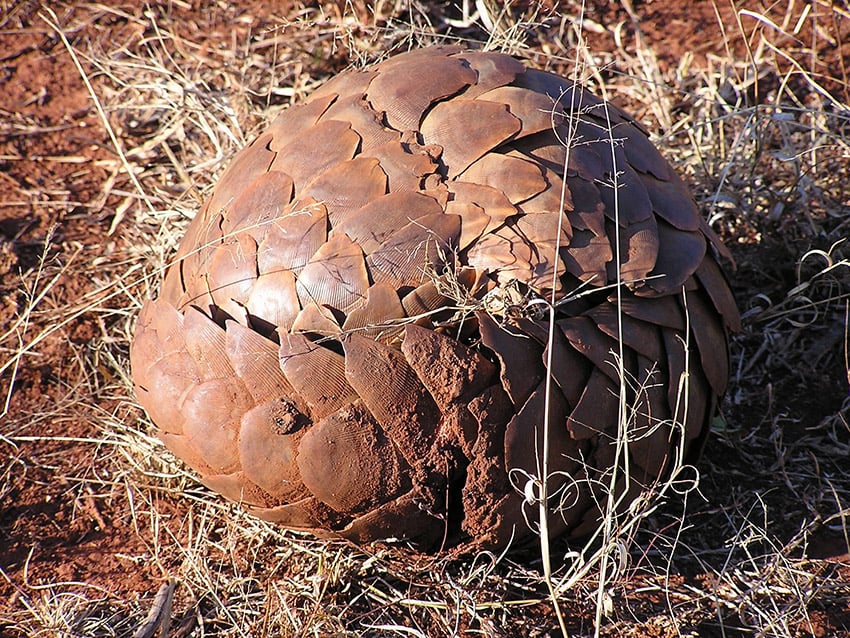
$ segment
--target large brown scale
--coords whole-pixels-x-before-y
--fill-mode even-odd
[[[688,190],[633,119],[571,82],[527,67],[508,55],[438,47],[404,53],[368,69],[341,74],[280,116],[234,160],[186,233],[157,299],[144,303],[130,354],[136,393],[168,448],[195,470],[207,486],[279,525],[365,542],[394,537],[425,547],[497,548],[532,537],[536,525],[544,423],[548,423],[549,532],[579,537],[598,527],[614,468],[624,504],[672,466],[699,453],[728,376],[727,330],[737,328],[739,315],[714,253],[725,251],[705,224]],[[625,372],[627,445],[618,457],[621,373]],[[554,326],[548,324],[552,291],[557,302]]]

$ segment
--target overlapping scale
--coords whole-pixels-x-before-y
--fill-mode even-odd
[[[454,178],[465,170],[471,164],[520,131],[521,121],[509,112],[507,105],[486,101],[458,98],[453,100],[435,104],[422,123],[421,136],[426,144],[435,144],[443,147],[442,160],[447,169],[450,178]],[[457,135],[458,130],[464,130],[462,137]]]
[[[383,113],[390,126],[398,131],[418,130],[424,113],[436,103],[459,92],[465,87],[474,83],[478,74],[460,59],[444,56],[433,57],[420,55],[407,58],[407,64],[387,64],[383,73],[379,73],[371,82],[366,95],[373,108]],[[412,90],[413,81],[416,88]]]

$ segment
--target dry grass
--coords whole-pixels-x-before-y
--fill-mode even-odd
[[[183,3],[141,10],[83,3],[72,12],[41,10],[42,28],[67,39],[67,61],[78,60],[115,149],[113,158],[101,163],[108,177],[91,209],[115,213],[103,255],[43,252],[20,276],[25,301],[15,320],[0,336],[4,407],[0,440],[11,452],[0,466],[0,500],[13,492],[16,479],[29,471],[59,482],[107,529],[101,510],[122,513],[141,550],[121,558],[128,569],[142,565],[176,583],[167,636],[558,635],[555,626],[572,635],[633,636],[815,636],[827,613],[839,613],[832,629],[850,636],[850,565],[832,560],[819,549],[822,536],[840,539],[833,556],[848,551],[850,424],[847,329],[850,298],[850,187],[850,104],[825,91],[813,51],[816,44],[773,37],[798,27],[799,9],[780,22],[754,11],[740,14],[710,55],[664,63],[642,32],[612,31],[589,18],[571,27],[584,7],[563,2],[560,14],[484,1],[453,9],[436,4],[339,2],[246,22],[239,10],[215,8],[234,23],[227,40],[200,15],[179,13]],[[650,127],[661,149],[692,185],[704,210],[737,259],[735,291],[745,315],[745,330],[733,343],[734,379],[698,476],[688,468],[622,517],[611,517],[600,541],[579,549],[553,545],[549,570],[534,552],[453,560],[413,555],[398,546],[359,548],[275,529],[205,491],[160,444],[129,390],[127,351],[135,314],[157,285],[184,228],[229,158],[278,111],[301,98],[330,74],[418,44],[470,38],[528,57],[539,66],[571,74],[632,110]],[[34,636],[132,636],[143,627],[157,588],[120,599],[94,575],[73,580],[18,578],[0,565],[16,594],[0,611],[0,633]],[[22,414],[8,411],[15,375],[37,357],[39,348],[80,317],[90,318],[95,333],[59,373],[63,399]],[[91,434],[74,442],[90,451],[87,462],[55,474],[63,439],[55,425],[74,420],[89,424]],[[842,9],[815,2],[802,20],[815,21],[814,37],[828,38],[831,20],[848,19]],[[69,274],[94,280],[92,290],[76,300],[55,293],[56,282]],[[614,34],[615,47],[597,51],[589,34]],[[742,30],[749,41],[747,56],[734,55],[731,44]],[[43,456],[19,451],[30,443],[44,447]],[[848,93],[843,70],[834,75]]]

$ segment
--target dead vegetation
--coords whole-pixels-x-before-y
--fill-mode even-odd
[[[652,4],[611,8],[606,3],[502,4],[482,2],[289,5],[276,14],[253,4],[197,10],[182,2],[143,8],[92,3],[0,5],[3,32],[35,33],[33,40],[63,65],[79,64],[89,131],[79,151],[34,159],[5,146],[0,161],[11,167],[2,184],[0,266],[6,269],[0,289],[7,309],[0,316],[0,448],[0,547],[0,631],[3,635],[132,636],[142,629],[163,580],[174,579],[173,600],[148,625],[170,617],[168,636],[558,635],[557,608],[569,635],[638,636],[850,636],[850,533],[848,311],[850,300],[850,192],[850,91],[843,63],[850,51],[850,12],[836,4],[790,2],[768,10],[759,4],[683,6],[678,21],[656,17]],[[738,263],[732,281],[746,324],[733,341],[733,384],[698,471],[670,484],[665,496],[643,503],[646,520],[631,519],[600,548],[553,546],[549,583],[534,552],[456,560],[416,555],[394,545],[359,548],[277,530],[204,490],[154,437],[129,391],[126,350],[140,302],[154,292],[185,226],[230,158],[270,118],[339,70],[420,44],[447,40],[474,41],[524,56],[539,67],[571,74],[639,116],[667,158],[691,184],[707,217]],[[18,102],[2,106],[1,140],[58,135]],[[57,164],[62,180],[45,187],[16,176],[24,161],[34,168]],[[675,29],[684,46],[671,47],[663,35]],[[32,228],[21,221],[27,214],[40,221]]]

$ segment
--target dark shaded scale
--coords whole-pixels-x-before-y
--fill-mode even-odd
[[[665,182],[651,175],[640,175],[644,186],[648,193],[655,213],[677,229],[688,231],[698,231],[700,227],[700,215],[692,196],[685,186],[675,175]]]
[[[593,319],[587,316],[578,316],[559,320],[555,323],[563,332],[572,347],[587,358],[614,382],[618,382],[618,367],[615,357],[619,352],[618,343],[599,329]]]
[[[366,254],[376,251],[393,235],[408,224],[424,217],[443,213],[443,209],[435,199],[418,192],[405,191],[386,194],[373,200],[360,209],[350,214],[339,224],[333,228],[334,235],[343,233],[359,245]]]
[[[734,332],[740,332],[742,327],[735,301],[726,278],[718,264],[713,259],[704,259],[695,273],[697,278],[708,295],[712,302],[723,318],[726,328]]]
[[[578,446],[570,437],[564,425],[568,411],[567,406],[557,387],[553,386],[547,398],[546,382],[542,381],[534,390],[528,400],[517,412],[507,426],[505,434],[505,465],[514,475],[514,482],[520,489],[525,488],[528,481],[546,481],[549,495],[557,494],[577,468]],[[567,527],[566,521],[562,516],[550,515],[548,519],[549,530],[552,535],[560,535]],[[543,416],[548,409],[548,427],[549,453],[544,477],[543,460],[545,423]],[[538,521],[539,511],[535,505],[528,515],[532,521]],[[539,494],[539,486],[534,486],[532,494]]]
[[[499,150],[511,149],[508,152],[522,156],[537,164],[561,175],[564,173],[565,164],[567,160],[567,149],[564,145],[563,125],[556,131],[546,131],[511,140]]]
[[[709,397],[710,386],[699,366],[699,355],[695,350],[694,343],[686,344],[682,335],[663,330],[662,335],[666,351],[668,372],[668,385],[667,389],[669,409],[679,428],[684,428],[685,438],[690,441],[701,436],[708,426],[707,421],[714,408]],[[686,372],[686,362],[689,364]]]
[[[704,236],[697,232],[678,231],[662,220],[657,220],[658,243],[662,247],[659,251],[655,267],[650,273],[647,282],[648,287],[661,294],[676,294],[704,260],[706,250],[706,244]]]
[[[670,328],[681,332],[685,330],[685,323],[681,308],[674,297],[669,296],[648,298],[635,296],[626,294],[619,299],[613,295],[608,298],[608,304],[618,304],[625,314],[642,321],[663,328]]]
[[[724,392],[729,378],[729,356],[723,327],[715,320],[716,314],[711,305],[700,292],[687,292],[686,297],[686,304],[685,311],[689,317],[689,324],[695,340],[700,357],[701,367],[715,394],[721,397]]]
[[[582,480],[587,482],[593,494],[592,498],[587,501],[588,506],[581,513],[581,518],[570,531],[577,538],[585,538],[597,532],[611,512],[619,517],[627,513],[629,508],[645,487],[637,478],[634,472],[630,472],[630,477],[622,468],[622,454],[617,454],[617,445],[604,444],[594,449],[593,465],[597,468],[608,468],[607,471],[595,470],[588,468],[583,472]],[[611,467],[618,467],[616,475],[612,477]]]
[[[541,346],[547,345],[549,338],[549,322],[542,319],[534,319],[523,316],[516,317],[512,316],[505,320],[509,330],[516,330],[536,341]]]
[[[701,217],[700,220],[700,230],[707,238],[719,256],[734,266],[734,260],[732,254],[719,237],[707,222],[706,220]]]
[[[479,100],[457,99],[436,104],[423,121],[420,131],[425,144],[437,144],[443,148],[442,161],[448,170],[448,179],[454,179],[472,163],[516,134],[521,128],[521,122],[510,113],[505,105]],[[458,129],[465,131],[462,137],[456,134]]]
[[[348,122],[336,120],[323,120],[295,137],[279,151],[271,165],[271,170],[280,171],[290,176],[294,182],[296,196],[300,196],[306,187],[315,177],[324,173],[329,169],[345,161],[352,159],[360,145],[361,139]]]
[[[362,249],[344,234],[331,236],[310,259],[297,278],[296,288],[302,308],[309,302],[328,305],[343,312],[347,312],[352,308],[363,303],[369,286],[369,279]]]
[[[613,258],[613,250],[606,235],[599,236],[589,230],[574,229],[573,234],[568,247],[562,251],[561,256],[567,271],[583,282],[586,282],[595,287],[603,286],[608,283],[606,266]]]
[[[591,150],[601,163],[601,167],[594,163],[596,169],[584,177],[606,177],[610,180],[613,175],[627,167],[632,168],[623,149],[624,140],[620,132],[625,132],[627,124],[623,124],[623,120],[617,118],[617,112],[602,105],[582,110],[579,115],[566,119],[564,125],[558,129],[559,137],[568,144],[570,156],[577,149]]]
[[[332,227],[341,222],[352,212],[358,210],[371,201],[387,192],[387,176],[380,167],[378,159],[365,157],[357,157],[351,160],[340,163],[317,177],[305,187],[304,194],[325,205]]]
[[[356,398],[356,394],[346,380],[344,372],[345,368],[344,358],[335,352],[315,344],[302,335],[281,333],[279,357],[281,369],[298,396],[305,401],[309,408],[312,419],[317,421],[347,404]]]
[[[571,408],[575,407],[583,392],[588,378],[591,372],[591,362],[571,347],[562,330],[554,329],[551,338],[552,355],[549,370]],[[542,354],[542,360],[544,367],[549,360],[550,338],[547,331],[545,342],[545,348]]]
[[[533,69],[527,69],[525,73],[517,77],[513,84],[547,96],[555,101],[564,111],[568,117],[599,107],[604,104],[602,100],[588,92],[573,82],[550,73]]]
[[[387,282],[397,287],[418,286],[426,281],[436,273],[442,272],[444,266],[451,262],[452,247],[456,245],[460,234],[460,220],[459,216],[441,213],[434,215],[427,215],[407,224],[366,257],[366,261],[370,275],[375,282]]]
[[[386,120],[391,127],[399,131],[418,130],[424,113],[434,104],[443,99],[458,93],[465,87],[475,83],[478,74],[460,59],[440,56],[423,56],[418,58],[408,58],[405,65],[383,65],[367,89],[366,97],[374,109],[385,114]],[[412,92],[410,84],[412,78],[415,78],[416,90]]]
[[[563,161],[567,161],[567,173],[568,177],[576,176],[588,182],[596,184],[601,198],[601,192],[604,188],[613,189],[612,174],[606,168],[606,164],[600,154],[610,151],[608,147],[600,147],[600,141],[579,139],[578,141],[562,138],[570,146],[569,151],[563,151]],[[561,171],[564,163],[560,163]]]
[[[548,404],[548,428],[549,446],[548,469],[549,473],[568,472],[574,469],[577,448],[564,426],[568,413],[568,407],[558,388],[553,386],[547,399],[546,383],[544,379],[535,386],[528,399],[518,410],[507,426],[505,436],[505,465],[509,470],[520,469],[528,473],[531,477],[542,478],[544,426],[544,415]]]
[[[690,371],[689,361],[690,353],[697,345],[692,343],[693,337],[689,334],[685,335],[677,331],[662,331],[662,338],[667,359],[668,385],[668,402],[671,414],[685,422],[687,415],[685,411],[686,403],[692,395],[690,390],[688,390]]]
[[[616,437],[619,414],[619,394],[618,385],[606,374],[599,368],[593,368],[587,381],[583,392],[577,403],[567,418],[567,428],[573,438],[577,440],[583,440],[600,438],[600,445],[611,445]]]
[[[588,99],[586,90],[582,100],[586,100],[589,105],[582,109],[582,114],[586,120],[596,123],[600,128],[609,129],[616,129],[628,125],[635,127],[645,135],[648,136],[648,131],[636,121],[610,102],[605,102],[598,98],[594,98],[599,104],[590,104],[591,100]],[[621,135],[617,135],[617,139],[623,139]]]
[[[543,377],[543,371],[539,365],[542,349],[537,343],[526,336],[517,335],[498,325],[488,313],[476,312],[482,343],[494,353],[500,364],[499,373],[503,387],[515,406],[519,408],[526,402]]]
[[[515,140],[511,140],[506,146],[511,149],[510,155],[518,154],[540,164],[544,168],[560,176],[567,175],[568,181],[572,178],[578,177],[590,184],[595,184],[596,198],[603,183],[607,189],[613,185],[612,143],[607,132],[577,119],[573,127],[566,123],[559,126],[552,132],[542,132]],[[619,160],[618,171],[631,169],[620,151],[614,151]],[[636,175],[630,175],[628,181],[637,183],[640,178]],[[648,200],[641,208],[646,209],[648,205]]]
[[[603,176],[599,177],[599,193],[605,207],[606,217],[612,221],[616,220],[622,226],[629,226],[647,221],[653,217],[653,209],[651,200],[644,184],[640,177],[627,163],[621,148],[615,146],[614,153],[615,161],[610,161],[612,157],[600,149],[600,154],[606,167]]]
[[[567,178],[567,187],[571,195],[572,208],[567,210],[567,216],[572,226],[581,230],[587,230],[600,237],[605,235],[605,223],[604,208],[598,187],[594,184],[577,176]]]
[[[349,525],[338,531],[339,535],[354,542],[363,543],[370,542],[374,539],[399,538],[413,542],[422,547],[431,548],[444,536],[445,523],[425,510],[415,490],[386,503],[356,518]]]
[[[669,164],[650,140],[645,131],[638,125],[630,119],[629,123],[624,123],[617,126],[614,132],[616,137],[624,141],[623,146],[627,159],[634,169],[644,174],[651,175],[656,180],[666,184],[675,184],[681,189],[681,181]],[[685,188],[684,194],[689,197],[689,193]]]
[[[675,441],[672,435],[670,420],[671,416],[666,390],[668,381],[659,369],[657,361],[638,355],[636,377],[632,382],[635,386],[635,394],[628,420],[628,448],[633,461],[645,471],[640,478],[643,483],[651,482],[661,475],[674,452],[671,446]]]
[[[590,317],[603,332],[614,339],[619,339],[620,331],[622,331],[622,340],[625,345],[652,361],[659,362],[664,360],[660,333],[657,326],[634,318],[625,313],[619,313],[616,305],[609,303],[596,306],[584,314]]]
[[[659,241],[657,225],[654,218],[651,217],[645,220],[630,224],[624,227],[615,228],[613,223],[609,226],[609,231],[612,241],[619,239],[620,246],[619,255],[615,255],[615,261],[609,262],[608,275],[609,280],[614,282],[617,278],[616,265],[617,256],[620,262],[619,272],[621,280],[631,287],[640,288],[644,286],[646,278],[656,265],[659,253]]]

